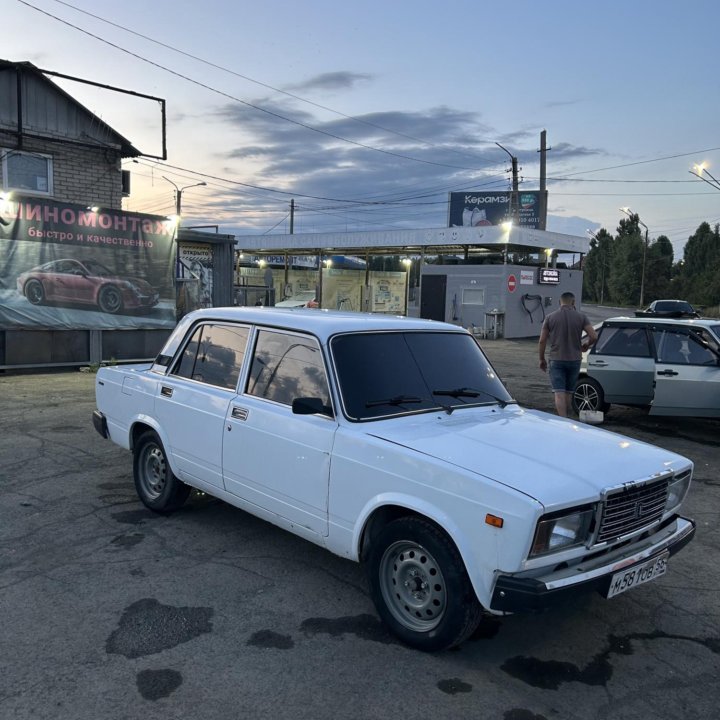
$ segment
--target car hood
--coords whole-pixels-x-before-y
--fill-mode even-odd
[[[378,422],[371,434],[378,438],[435,458],[513,488],[535,499],[547,507],[578,504],[595,500],[603,489],[646,479],[688,466],[688,461],[680,455],[621,435],[538,411],[526,410],[514,405],[503,407],[458,410],[451,415],[424,415]]]

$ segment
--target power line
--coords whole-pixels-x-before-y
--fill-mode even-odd
[[[61,23],[148,64],[158,68],[168,73],[209,91],[268,115],[311,131],[352,145],[394,157],[420,163],[436,166],[467,170],[477,170],[478,168],[452,165],[413,157],[372,146],[337,135],[301,122],[241,99],[181,73],[120,46],[112,42],[31,4],[25,0],[16,0],[22,4]]]
[[[281,89],[205,59],[143,34],[128,27],[114,22],[85,10],[62,0],[55,0],[55,2],[133,35],[206,65],[265,88],[284,95],[358,123],[377,129],[436,148],[441,147],[424,139],[384,127],[378,124],[353,116],[348,115],[342,112],[285,90]],[[458,151],[444,147],[442,149],[467,157],[482,159],[472,153]],[[481,140],[491,145],[492,140]]]
[[[605,170],[616,169],[646,164],[685,157],[697,156],[706,153],[720,150],[720,147],[715,147],[713,148],[705,149],[692,152],[673,155],[646,160],[630,162],[630,163],[623,164],[572,173],[566,173],[566,177],[604,171]]]

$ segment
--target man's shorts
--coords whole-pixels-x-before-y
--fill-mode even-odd
[[[549,363],[549,375],[553,392],[574,392],[580,369],[581,361],[573,361],[551,360]]]

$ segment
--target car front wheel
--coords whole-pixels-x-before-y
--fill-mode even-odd
[[[44,303],[45,299],[45,294],[43,286],[39,280],[31,279],[25,284],[24,293],[29,302],[34,305],[40,305]]]
[[[579,379],[574,391],[572,400],[573,408],[577,414],[582,410],[597,411],[601,411],[605,412],[609,409],[610,405],[604,401],[604,393],[600,384],[592,378],[585,377]]]
[[[147,431],[135,442],[133,468],[136,491],[141,501],[150,509],[159,513],[169,513],[180,508],[184,503],[190,492],[191,488],[176,478],[169,465],[164,448],[157,434],[153,431]]]
[[[458,550],[448,536],[432,523],[420,517],[404,517],[388,523],[375,539],[367,558],[367,569],[372,598],[382,619],[395,635],[410,646],[427,651],[439,651],[458,645],[471,635],[480,622],[482,611]]]

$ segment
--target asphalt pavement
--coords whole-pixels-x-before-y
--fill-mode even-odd
[[[610,409],[603,427],[683,453],[695,461],[695,478],[684,511],[699,522],[696,540],[670,560],[666,576],[608,601],[596,595],[541,615],[512,616],[490,623],[455,651],[428,655],[405,647],[387,633],[375,614],[360,567],[208,496],[195,494],[184,509],[166,518],[145,510],[133,489],[131,455],[97,435],[91,425],[95,376],[89,373],[65,372],[0,376],[0,717],[16,720],[168,720],[257,718],[330,720],[419,716],[446,719],[539,720],[716,718],[720,700],[720,568],[720,461],[718,421],[650,418],[641,410]],[[514,396],[524,405],[552,411],[552,398],[546,375],[538,369],[535,340],[488,340],[482,344]],[[602,474],[603,457],[585,459]]]

